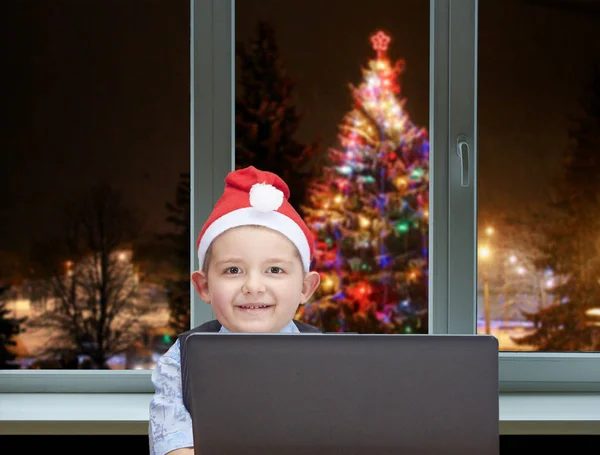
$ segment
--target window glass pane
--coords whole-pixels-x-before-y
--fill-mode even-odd
[[[491,333],[499,339],[500,349],[506,351],[594,351],[600,348],[600,66],[600,3],[584,1],[552,1],[499,0],[479,2],[479,98],[478,285],[477,333]]]
[[[280,175],[290,186],[292,204],[304,217],[316,238],[314,269],[321,274],[321,285],[313,299],[298,309],[297,319],[333,331],[368,333],[427,333],[428,302],[429,106],[429,2],[425,0],[401,1],[377,0],[366,8],[353,8],[343,1],[282,2],[273,0],[238,0],[236,4],[236,167],[254,166]]]
[[[189,1],[104,1],[50,0],[46,1],[11,1],[4,5],[3,50],[7,81],[3,98],[4,116],[2,140],[0,231],[0,368],[78,368],[151,369],[157,357],[172,344],[171,336],[189,324],[189,222]]]

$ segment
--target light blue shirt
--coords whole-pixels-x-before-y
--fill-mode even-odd
[[[193,447],[193,434],[191,417],[184,405],[182,397],[182,387],[179,339],[159,360],[152,371],[152,381],[156,390],[150,404],[149,427],[150,455],[163,455],[180,448]],[[300,333],[294,322],[290,321],[281,331],[281,333]],[[222,327],[219,333],[228,333],[228,330]]]

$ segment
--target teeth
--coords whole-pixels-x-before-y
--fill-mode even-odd
[[[269,306],[267,305],[253,306],[247,305],[243,305],[245,306],[241,306],[241,308],[248,309],[261,309],[266,308]]]

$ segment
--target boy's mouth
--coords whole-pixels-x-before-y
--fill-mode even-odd
[[[274,305],[262,304],[248,304],[244,305],[238,305],[237,308],[244,310],[263,310],[271,308]]]

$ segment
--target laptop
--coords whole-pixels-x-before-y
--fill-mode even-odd
[[[192,417],[196,455],[280,454],[293,455],[318,454],[499,455],[498,341],[491,335],[373,335],[341,334],[242,334],[197,333],[187,337],[183,360],[189,411]]]

